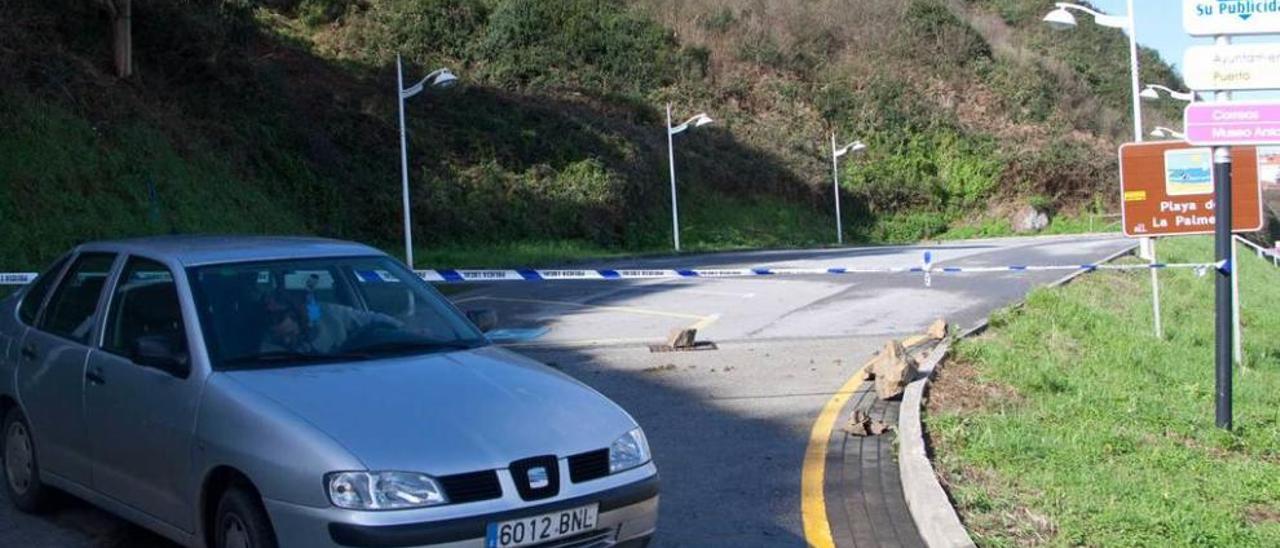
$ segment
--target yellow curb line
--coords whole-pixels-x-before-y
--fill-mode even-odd
[[[857,387],[862,383],[866,365],[856,371],[853,375],[824,406],[811,430],[802,469],[801,507],[804,535],[808,546],[815,548],[834,548],[835,546],[827,516],[824,493],[825,479],[825,466],[827,458],[829,440],[839,412],[853,395]]]

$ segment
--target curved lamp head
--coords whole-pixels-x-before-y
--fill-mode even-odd
[[[699,127],[713,123],[713,120],[705,113],[701,113],[686,121],[678,126],[674,127],[669,130],[672,135],[680,133],[687,130]]]
[[[428,86],[434,89],[447,89],[456,85],[458,81],[458,77],[447,68],[440,68],[430,73],[415,85],[401,91],[401,97],[405,99],[412,97],[423,91]]]
[[[1156,100],[1160,98],[1158,91],[1153,87],[1149,85],[1144,89],[1139,94],[1142,99],[1152,100]]]
[[[867,149],[866,145],[860,141],[856,141],[834,152],[834,156],[838,158],[850,153],[854,153]]]
[[[454,87],[458,82],[458,77],[447,68],[443,68],[434,72],[428,76],[428,83],[431,87],[439,89],[446,89]]]
[[[1052,29],[1059,30],[1066,30],[1074,27],[1078,24],[1074,15],[1068,10],[1062,7],[1058,7],[1046,15],[1042,20],[1049,24]]]

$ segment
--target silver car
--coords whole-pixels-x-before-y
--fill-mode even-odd
[[[656,529],[658,478],[643,431],[627,413],[603,396],[565,374],[492,345],[476,324],[494,324],[492,312],[465,316],[396,260],[363,245],[321,239],[226,237],[163,237],[88,244],[77,247],[20,292],[0,302],[0,414],[2,418],[4,485],[13,504],[28,512],[43,509],[55,490],[73,494],[184,545],[227,547],[390,547],[645,546]]]

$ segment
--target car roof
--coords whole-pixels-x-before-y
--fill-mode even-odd
[[[183,235],[147,237],[86,243],[78,247],[79,251],[107,251],[139,254],[158,259],[171,259],[188,266],[267,260],[326,257],[385,255],[382,251],[365,245],[351,242],[313,237]]]

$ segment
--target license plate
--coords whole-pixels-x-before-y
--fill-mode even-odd
[[[486,547],[491,548],[513,548],[533,545],[556,540],[595,529],[598,515],[598,505],[593,505],[569,509],[545,514],[489,524],[487,530]]]

